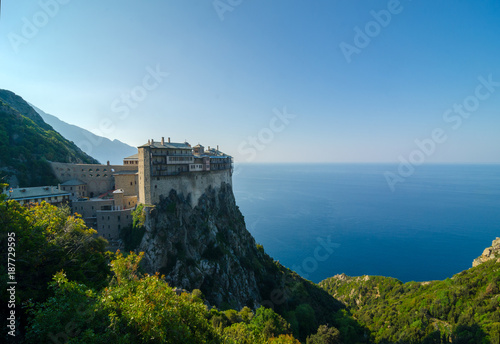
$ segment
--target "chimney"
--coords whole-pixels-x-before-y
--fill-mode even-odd
[[[164,137],[162,137],[161,140],[161,145],[164,145]]]
[[[168,137],[168,143],[172,142],[170,141],[170,137]]]
[[[110,165],[110,161],[107,161],[107,165],[109,166]]]
[[[217,151],[219,151],[219,145],[217,145]]]
[[[150,144],[150,140],[148,138],[148,146]]]
[[[151,139],[151,144],[154,144],[154,139]]]
[[[210,146],[208,146],[208,150],[210,150]]]

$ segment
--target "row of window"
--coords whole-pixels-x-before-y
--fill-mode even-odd
[[[187,157],[168,157],[169,161],[193,161],[194,158],[191,156]]]
[[[120,221],[121,217],[120,215],[117,215],[117,220]],[[126,215],[126,219],[128,220],[129,219],[129,215]],[[108,214],[107,219],[108,220],[110,220],[110,216]],[[102,220],[105,220],[105,216],[102,216]]]
[[[60,167],[62,168],[57,167],[54,169],[58,170],[63,171],[67,170],[66,171],[70,172],[72,170],[69,168],[65,168],[67,169]],[[82,167],[81,172],[85,172],[87,169]],[[92,168],[90,168],[89,167],[88,172],[94,172]],[[107,169],[103,167],[102,172],[107,172]],[[97,168],[96,167],[95,172],[99,172],[100,170],[101,169]]]

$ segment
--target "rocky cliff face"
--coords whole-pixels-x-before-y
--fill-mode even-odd
[[[243,216],[236,205],[230,184],[224,184],[219,188],[208,188],[195,207],[191,208],[189,200],[172,190],[167,198],[162,198],[159,204],[151,210],[147,217],[145,234],[138,251],[145,251],[145,268],[151,272],[158,271],[166,276],[166,280],[172,285],[190,290],[200,289],[211,303],[220,306],[225,304],[237,308],[262,300],[258,285],[255,269],[251,266],[254,259],[259,259],[255,241],[245,227]]]
[[[492,242],[492,246],[487,248],[483,251],[482,255],[475,259],[474,260],[472,266],[474,267],[492,259],[497,259],[498,262],[500,262],[500,238],[498,237]]]

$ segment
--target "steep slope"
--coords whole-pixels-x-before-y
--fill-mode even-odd
[[[378,276],[351,277],[341,274],[322,281],[319,285],[347,306],[352,312],[354,317],[371,331],[371,340],[376,343],[445,343],[449,342],[472,343],[500,343],[500,259],[491,259],[479,265],[455,275],[451,278],[441,281],[403,283],[396,279]]]
[[[53,175],[47,161],[86,163],[96,163],[97,161],[83,152],[71,142],[65,139],[49,125],[20,97],[9,91],[0,90],[0,177],[6,182],[13,186],[36,186],[58,183]]]
[[[269,257],[246,229],[244,219],[235,203],[231,185],[225,183],[219,188],[208,188],[193,209],[187,199],[173,191],[146,215],[146,232],[137,251],[144,251],[145,270],[151,273],[158,271],[165,276],[170,285],[190,290],[200,289],[211,304],[224,309],[230,308],[240,309],[244,306],[255,308],[261,305],[272,308],[291,323],[295,336],[304,340],[307,335],[315,332],[320,324],[329,324],[340,328],[343,326],[350,327],[353,338],[362,338],[363,330],[352,321],[341,311],[342,305],[315,284],[302,278]]]
[[[36,107],[32,105],[33,109],[41,116],[45,122],[49,124],[58,132],[67,139],[72,141],[82,149],[86,154],[91,155],[102,163],[106,163],[106,161],[110,161],[111,164],[122,164],[124,158],[137,153],[137,148],[124,143],[116,139],[112,141],[110,139],[96,135],[89,131],[75,125],[69,124],[52,115],[48,114]]]

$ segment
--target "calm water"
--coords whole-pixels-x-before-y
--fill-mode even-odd
[[[422,281],[446,278],[471,266],[472,262],[500,233],[500,165],[427,165],[418,167],[415,174],[396,186],[396,190],[391,192],[383,175],[384,171],[396,171],[396,165],[370,164],[236,164],[233,186],[236,200],[245,218],[248,229],[271,256],[293,270],[300,269],[303,276],[315,282],[339,273],[355,276],[364,274],[391,276],[404,281]],[[337,244],[328,246],[330,253],[317,242],[321,240]]]

